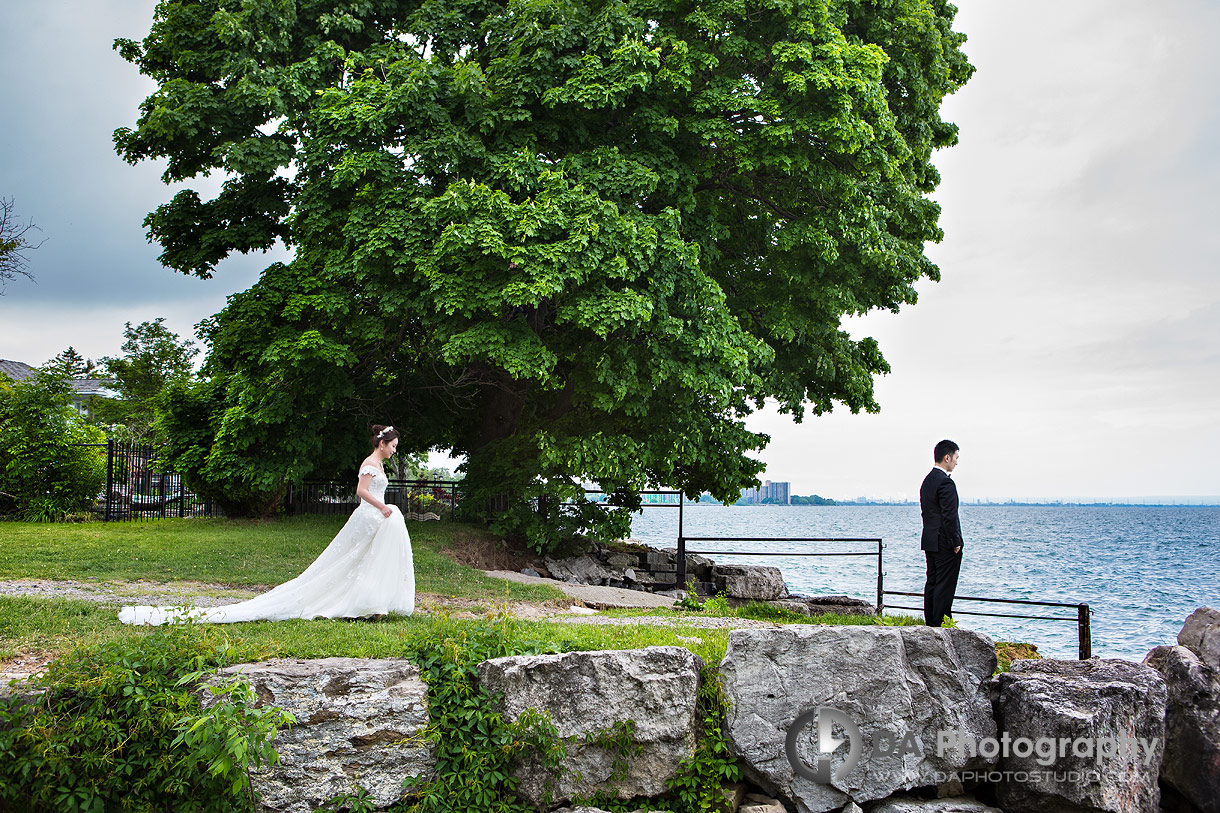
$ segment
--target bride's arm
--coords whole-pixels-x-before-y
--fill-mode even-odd
[[[358,497],[372,505],[380,511],[386,519],[391,516],[392,512],[389,506],[374,497],[369,490],[373,478],[373,474],[361,474],[359,477],[359,484],[356,492]]]

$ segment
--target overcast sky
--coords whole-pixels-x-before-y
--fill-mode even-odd
[[[962,0],[957,24],[977,73],[965,89],[945,103],[945,117],[961,126],[961,145],[938,155],[945,241],[928,249],[942,271],[941,283],[922,282],[919,305],[851,322],[852,333],[877,337],[894,371],[877,383],[880,415],[833,414],[795,424],[787,416],[759,413],[750,426],[772,435],[764,478],[791,481],[793,494],[914,498],[936,441],[947,436],[963,446],[957,478],[963,499],[1118,499],[1170,495],[1220,495],[1220,233],[1216,189],[1220,187],[1220,63],[1212,55],[1220,33],[1220,5],[1211,0],[1089,0],[1021,2]],[[0,357],[39,365],[70,345],[91,359],[118,353],[124,323],[163,317],[185,337],[231,293],[248,287],[274,255],[231,258],[209,282],[163,270],[144,237],[143,217],[174,192],[160,184],[158,164],[127,165],[112,151],[111,131],[132,124],[152,85],[110,49],[113,38],[145,36],[155,3],[148,0],[20,1],[8,4],[0,34],[0,112],[0,193],[40,227],[44,245],[30,256],[36,283],[15,280],[0,297]]]

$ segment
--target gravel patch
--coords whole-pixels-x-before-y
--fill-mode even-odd
[[[104,604],[193,604],[199,607],[209,607],[232,603],[255,596],[271,588],[262,586],[236,587],[230,585],[183,581],[162,583],[138,581],[134,582],[118,581],[110,582],[70,580],[61,581],[53,580],[21,579],[0,581],[0,595],[27,596],[49,598],[68,598],[86,600]]]

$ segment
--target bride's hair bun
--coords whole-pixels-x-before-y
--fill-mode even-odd
[[[387,443],[399,437],[399,432],[392,426],[374,425],[372,428],[372,444],[375,449],[381,443],[385,442]]]

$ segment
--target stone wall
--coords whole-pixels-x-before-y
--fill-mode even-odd
[[[1175,813],[1216,813],[1220,797],[1219,666],[1212,643],[1220,632],[1220,615],[1201,614],[1180,639],[1189,643],[1155,649],[1144,665],[1096,658],[1085,661],[1018,661],[1011,672],[992,677],[997,662],[991,640],[966,630],[914,627],[793,625],[732,632],[727,652],[717,671],[729,709],[722,730],[750,785],[726,788],[726,809],[744,813],[1161,813],[1161,786],[1173,792]],[[576,804],[597,790],[623,801],[658,796],[696,745],[700,661],[682,647],[650,647],[645,649],[498,658],[479,665],[479,682],[511,720],[530,708],[546,713],[569,749],[560,770],[549,772],[525,755],[515,764],[520,796],[537,809],[597,810]],[[302,722],[275,741],[283,761],[254,778],[267,810],[305,811],[360,783],[383,808],[400,798],[403,777],[432,775],[434,758],[426,738],[427,690],[413,664],[399,660],[328,659],[233,666],[251,681],[260,700],[289,710]],[[630,730],[633,745],[623,756],[602,735]]]

